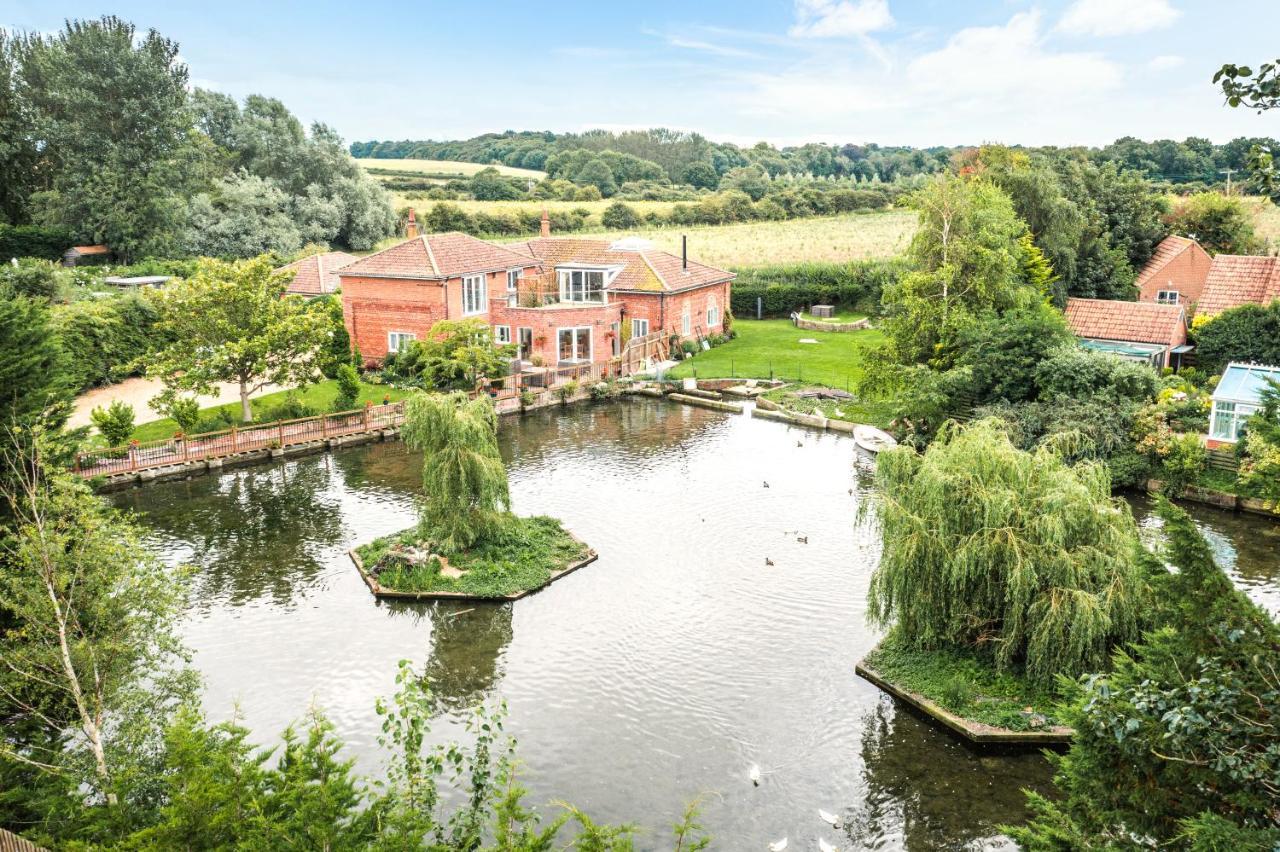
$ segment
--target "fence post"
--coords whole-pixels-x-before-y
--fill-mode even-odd
[[[277,422],[277,441],[282,449],[284,445],[283,421],[279,420]]]
[[[233,423],[231,427],[231,439],[233,452],[234,451],[238,450],[238,430],[237,425]]]
[[[184,434],[182,439],[183,454],[183,458],[184,462],[189,461],[189,442],[186,435]]]
[[[364,427],[366,431],[370,428],[370,417],[372,401],[366,401],[366,402],[363,414],[363,419]]]

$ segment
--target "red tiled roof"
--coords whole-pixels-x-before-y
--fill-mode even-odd
[[[295,275],[286,292],[301,295],[316,295],[335,292],[339,284],[337,272],[358,259],[355,255],[336,251],[317,254],[305,257],[279,268],[275,272],[293,271]]]
[[[87,255],[108,254],[112,252],[109,247],[105,245],[89,245],[85,246],[73,246],[69,251],[74,251],[81,255]]]
[[[521,253],[483,241],[465,234],[453,232],[415,237],[360,259],[340,271],[340,276],[384,277],[395,278],[444,279],[472,273],[488,272],[530,265],[533,261],[529,257]]]
[[[1197,243],[1193,240],[1178,236],[1168,236],[1158,244],[1152,256],[1137,276],[1134,285],[1140,288],[1184,251]]]
[[[692,261],[684,269],[680,258],[666,252],[650,248],[635,250],[614,248],[610,241],[600,240],[550,237],[533,239],[517,245],[542,262],[547,269],[570,264],[623,267],[610,286],[611,290],[673,292],[731,280],[734,273]]]
[[[1228,309],[1251,303],[1266,304],[1280,297],[1280,258],[1265,256],[1216,255],[1213,260],[1197,309],[1199,314],[1213,315]]]
[[[1182,306],[1152,303],[1070,298],[1066,306],[1066,320],[1076,337],[1115,341],[1148,343],[1167,345],[1185,333],[1185,311]]]

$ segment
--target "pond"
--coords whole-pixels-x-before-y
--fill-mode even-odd
[[[474,704],[506,701],[532,804],[552,815],[552,800],[570,801],[603,821],[635,821],[649,831],[637,846],[660,849],[685,803],[700,795],[716,848],[756,848],[787,835],[792,848],[814,848],[818,837],[852,848],[999,848],[998,824],[1023,818],[1023,788],[1048,789],[1049,769],[1038,753],[991,754],[975,751],[894,704],[852,670],[879,637],[865,625],[866,589],[879,552],[876,536],[856,519],[868,485],[851,440],[768,422],[654,401],[631,401],[539,413],[502,423],[500,437],[517,513],[555,515],[601,553],[598,562],[513,605],[375,603],[345,554],[350,546],[410,525],[420,478],[419,458],[396,441],[120,493],[114,501],[139,513],[153,545],[169,560],[199,567],[184,634],[206,683],[205,702],[212,719],[227,718],[236,705],[259,741],[270,742],[313,701],[329,715],[363,771],[375,774],[382,765],[374,698],[393,693],[397,661],[407,658],[433,675],[441,707],[431,735],[436,741],[466,740],[463,722]],[[1240,582],[1277,605],[1276,525],[1243,526],[1236,516],[1199,513]],[[818,821],[818,808],[842,814],[848,827],[838,834]],[[747,777],[753,763],[764,771],[758,788]]]

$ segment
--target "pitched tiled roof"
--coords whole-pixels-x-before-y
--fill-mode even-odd
[[[1152,256],[1137,276],[1134,285],[1140,288],[1183,252],[1196,244],[1194,240],[1178,236],[1168,236],[1156,248]]]
[[[614,248],[610,241],[602,240],[551,237],[534,239],[517,245],[542,262],[549,273],[556,266],[571,264],[606,266],[622,266],[621,270],[610,286],[610,290],[673,292],[731,280],[734,273],[692,261],[684,269],[680,258],[666,252],[650,248],[635,250]]]
[[[342,270],[340,276],[441,279],[472,273],[488,272],[529,265],[531,260],[527,255],[483,241],[465,234],[453,232],[415,237],[360,259]]]
[[[1216,255],[1213,260],[1198,306],[1198,314],[1211,315],[1248,303],[1265,304],[1280,298],[1280,258],[1263,256]]]
[[[1168,344],[1179,336],[1179,326],[1185,327],[1185,312],[1182,306],[1140,302],[1069,298],[1066,307],[1066,319],[1073,333],[1078,337],[1114,341]]]
[[[295,275],[286,292],[301,295],[316,295],[334,292],[340,283],[336,272],[359,259],[355,256],[344,252],[326,252],[305,257],[279,268],[275,272],[293,271]]]

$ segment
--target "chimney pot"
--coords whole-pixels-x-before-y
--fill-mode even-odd
[[[418,237],[418,227],[416,221],[414,208],[410,207],[408,213],[408,219],[406,225],[406,236],[411,239]]]
[[[540,228],[540,236],[543,238],[549,238],[551,234],[551,227],[548,213],[546,208],[544,207],[542,214]]]

